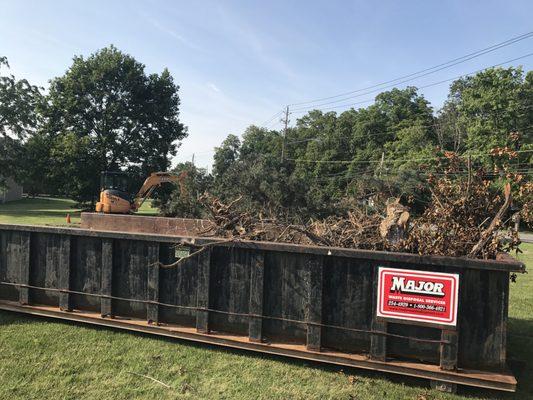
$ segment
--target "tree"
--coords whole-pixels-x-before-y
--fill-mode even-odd
[[[94,200],[98,193],[100,170],[131,170],[139,182],[151,172],[167,169],[170,165],[170,157],[176,154],[179,141],[187,136],[186,129],[179,119],[179,88],[166,68],[161,74],[146,74],[144,65],[110,45],[85,59],[81,56],[74,57],[72,66],[63,76],[53,79],[41,111],[44,118],[42,130],[52,142],[50,157],[49,177],[62,193],[81,202]]]
[[[1,74],[1,67],[10,68],[6,57],[0,57],[0,172],[0,181],[8,176],[19,178],[21,155],[23,142],[35,128],[37,123],[36,105],[41,99],[39,88],[30,84],[26,79],[18,80],[11,74],[7,75]]]
[[[171,171],[179,176],[179,180],[177,185],[168,185],[170,193],[164,192],[160,192],[160,197],[155,200],[153,204],[159,207],[162,214],[166,216],[175,216],[183,218],[200,218],[205,217],[204,213],[205,211],[198,200],[200,196],[210,188],[212,182],[212,178],[205,169],[198,168],[189,161],[184,163],[180,163]]]
[[[285,215],[289,212],[293,214],[305,214],[306,205],[304,199],[307,188],[302,180],[293,175],[294,165],[290,160],[281,160],[282,136],[279,132],[250,125],[242,136],[242,143],[237,137],[230,135],[226,138],[221,146],[216,149],[213,174],[214,179],[212,192],[224,201],[230,201],[242,194],[243,198],[239,203],[242,208],[251,209],[266,209],[270,212]]]
[[[240,140],[237,136],[230,134],[222,143],[220,147],[216,147],[215,150],[213,166],[213,175],[215,176],[222,177],[225,173],[237,160],[239,156],[239,152],[241,144]]]
[[[494,68],[483,71],[475,75],[462,78],[457,80],[452,83],[447,103],[443,111],[444,115],[454,112],[458,112],[457,122],[465,131],[465,149],[473,153],[486,152],[495,147],[509,145],[509,132],[523,130],[531,120],[530,112],[533,105],[533,98],[531,88],[531,79],[524,80],[522,69],[511,67],[509,68]]]

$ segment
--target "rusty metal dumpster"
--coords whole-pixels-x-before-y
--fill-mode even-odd
[[[443,390],[453,390],[457,384],[509,391],[515,391],[516,381],[506,366],[507,315],[510,273],[525,271],[525,265],[509,257],[491,261],[273,243],[214,239],[17,225],[0,225],[0,309],[116,328],[248,350],[429,379],[433,385]],[[181,262],[174,264],[184,251],[191,254]]]

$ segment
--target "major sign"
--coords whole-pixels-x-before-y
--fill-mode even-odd
[[[377,316],[405,320],[444,325],[457,326],[457,311],[459,278],[458,274],[441,273],[379,267]]]

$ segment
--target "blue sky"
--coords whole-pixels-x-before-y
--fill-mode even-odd
[[[145,64],[148,72],[159,72],[167,66],[181,88],[181,117],[189,129],[189,136],[183,143],[175,160],[190,160],[194,152],[198,166],[210,165],[213,149],[228,133],[241,134],[248,125],[262,123],[287,104],[338,94],[391,79],[435,65],[533,30],[533,4],[532,0],[514,1],[287,1],[48,1],[0,0],[0,54],[8,57],[14,74],[46,87],[49,79],[62,74],[70,66],[73,55],[87,55],[112,43]],[[466,73],[533,52],[532,38],[409,83],[421,86]],[[420,90],[438,108],[447,96],[448,84],[443,84]],[[533,56],[514,63],[532,70]],[[272,128],[279,127],[278,119],[273,119]]]

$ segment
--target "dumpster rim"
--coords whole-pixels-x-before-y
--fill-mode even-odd
[[[320,246],[263,241],[241,240],[230,240],[218,237],[185,236],[126,232],[120,231],[95,230],[70,227],[20,224],[6,224],[0,223],[0,231],[7,231],[14,230],[41,233],[62,234],[78,236],[107,238],[114,239],[129,239],[143,241],[170,243],[186,242],[199,246],[208,245],[217,242],[216,246],[235,247],[246,249],[263,250],[319,255],[333,257],[347,257],[389,262],[410,263],[427,266],[455,267],[465,269],[477,269],[524,273],[526,269],[525,263],[517,260],[507,253],[495,260],[488,260],[459,257],[432,255],[423,255],[408,253]],[[225,243],[219,243],[223,240],[229,240]]]

